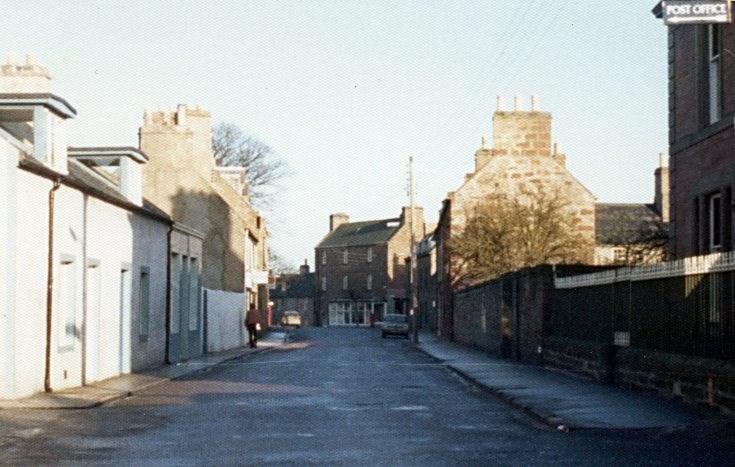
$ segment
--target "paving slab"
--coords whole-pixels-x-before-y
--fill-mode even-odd
[[[548,425],[560,430],[584,429],[683,429],[696,421],[698,414],[695,408],[651,393],[604,384],[592,380],[543,367],[513,362],[492,356],[487,353],[453,343],[441,341],[434,335],[421,333],[417,347],[469,380],[498,396],[513,406],[521,409]]]
[[[287,338],[287,332],[270,332],[259,340],[257,348],[243,347],[206,355],[175,364],[169,364],[147,371],[123,375],[84,386],[46,393],[38,393],[26,398],[11,400],[0,399],[0,409],[83,409],[95,407],[114,400],[127,397],[145,389],[160,383],[195,373],[223,362],[249,354],[256,353],[282,346]]]

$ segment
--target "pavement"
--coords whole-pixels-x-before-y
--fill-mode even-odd
[[[602,384],[592,380],[543,367],[513,362],[492,356],[487,353],[454,343],[441,341],[431,333],[421,333],[416,347],[459,375],[552,428],[562,431],[586,429],[659,429],[672,430],[683,429],[695,423],[702,413],[695,408],[651,393]],[[229,360],[283,346],[288,337],[286,332],[269,332],[259,342],[258,348],[243,347],[215,354],[210,354],[181,363],[162,366],[153,370],[120,376],[89,385],[50,393],[41,393],[19,400],[0,400],[0,409],[81,409],[95,407],[117,399],[124,398],[163,382],[189,375]]]
[[[84,386],[47,393],[38,393],[29,397],[16,400],[6,400],[0,399],[0,409],[83,409],[95,407],[122,398],[127,397],[163,382],[186,376],[230,360],[246,355],[262,352],[284,345],[287,336],[285,332],[268,332],[258,342],[258,348],[243,347],[216,353],[212,353],[180,363],[166,365],[147,371],[123,375]]]
[[[518,363],[491,356],[487,353],[456,344],[441,341],[434,335],[422,332],[419,336],[418,348],[474,384],[488,391],[552,428],[562,431],[589,429],[605,429],[674,430],[683,429],[694,424],[703,415],[699,409],[649,392],[604,384],[579,376],[544,367]]]

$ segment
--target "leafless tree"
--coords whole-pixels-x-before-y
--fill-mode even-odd
[[[518,269],[543,264],[576,262],[582,260],[583,252],[590,248],[579,228],[580,221],[571,208],[571,204],[560,190],[551,190],[538,186],[525,186],[513,197],[503,194],[492,194],[474,207],[467,215],[464,231],[450,240],[448,247],[452,258],[452,274],[455,284],[468,285],[491,279]]]
[[[267,208],[271,207],[275,197],[281,189],[279,182],[290,174],[287,164],[266,144],[252,136],[248,136],[235,124],[222,122],[214,126],[212,137],[212,149],[216,164],[222,166],[244,167],[246,171],[246,177],[251,203],[258,208]]]

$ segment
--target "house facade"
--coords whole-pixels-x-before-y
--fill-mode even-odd
[[[351,222],[346,214],[334,214],[330,216],[330,231],[315,248],[316,280],[316,325],[331,326],[352,325],[365,326],[376,320],[380,320],[385,313],[408,313],[410,306],[410,296],[406,293],[409,274],[407,260],[411,254],[411,208],[405,207],[398,218],[356,222]],[[425,235],[425,227],[422,208],[414,208],[414,235],[418,240]]]
[[[670,25],[668,29],[669,103],[669,144],[671,187],[671,249],[674,259],[716,252],[732,251],[734,246],[732,209],[735,178],[735,128],[732,123],[735,118],[735,26],[732,22],[721,24],[692,24]],[[654,14],[661,16],[661,3],[654,10]]]
[[[184,357],[206,350],[222,350],[242,345],[247,341],[243,326],[245,311],[253,303],[265,312],[268,302],[268,262],[267,231],[264,218],[248,204],[237,177],[231,177],[217,168],[212,155],[211,115],[202,109],[179,105],[175,110],[145,111],[143,124],[139,130],[139,148],[149,156],[149,161],[143,172],[144,195],[175,221],[186,225],[202,235],[202,255],[207,259],[203,263],[194,256],[181,254],[172,258],[172,270],[184,277],[182,284],[187,284],[186,276],[193,280],[192,271],[200,271],[200,283],[203,288],[201,300],[183,292],[181,300],[192,305],[184,307],[179,326],[172,325],[175,353]]]
[[[0,68],[0,188],[0,394],[0,398],[15,399],[43,391],[56,391],[163,364],[166,357],[167,262],[168,236],[173,224],[170,218],[142,200],[140,169],[148,161],[144,153],[132,148],[96,148],[90,151],[67,149],[65,123],[77,113],[66,101],[50,92],[50,75],[29,58],[25,64],[8,63]],[[106,171],[89,161],[93,153],[105,159]]]

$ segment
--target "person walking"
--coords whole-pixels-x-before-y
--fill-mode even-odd
[[[251,304],[246,316],[245,320],[245,324],[247,328],[248,332],[249,340],[249,344],[251,348],[256,348],[258,335],[257,335],[260,325],[260,315],[259,311],[256,307],[255,304]]]

